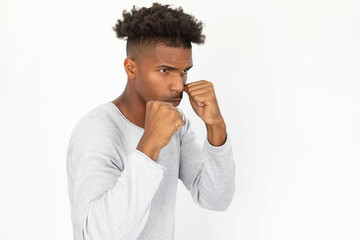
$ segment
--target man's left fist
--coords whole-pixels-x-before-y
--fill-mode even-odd
[[[224,120],[220,112],[213,85],[211,82],[205,80],[202,80],[190,83],[185,85],[185,92],[188,94],[191,105],[196,114],[208,125],[215,125],[220,124],[224,122]]]

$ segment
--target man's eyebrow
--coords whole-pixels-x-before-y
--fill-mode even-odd
[[[192,68],[194,66],[192,65],[188,67],[184,70],[188,70]]]
[[[175,68],[170,66],[164,65],[159,65],[161,66],[157,66],[157,68],[167,68],[171,70],[178,70],[178,68]],[[188,70],[194,66],[192,65],[188,67],[184,70]]]

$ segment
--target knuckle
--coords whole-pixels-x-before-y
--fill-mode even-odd
[[[158,107],[162,110],[166,110],[168,108],[166,104],[162,104]]]
[[[176,121],[179,119],[179,116],[174,110],[172,116],[175,122]]]

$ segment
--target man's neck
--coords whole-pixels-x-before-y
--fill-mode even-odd
[[[144,128],[145,122],[145,118],[146,106],[143,105],[138,98],[134,97],[131,97],[131,93],[130,95],[127,86],[124,91],[119,97],[112,101],[117,107],[120,111],[129,121],[138,126],[142,128]]]

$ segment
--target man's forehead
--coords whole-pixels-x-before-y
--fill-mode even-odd
[[[181,66],[188,65],[192,65],[192,52],[191,48],[175,47],[167,46],[163,45],[159,45],[159,46],[152,47],[148,47],[145,51],[144,53],[145,61],[149,61],[154,64],[172,64]]]

